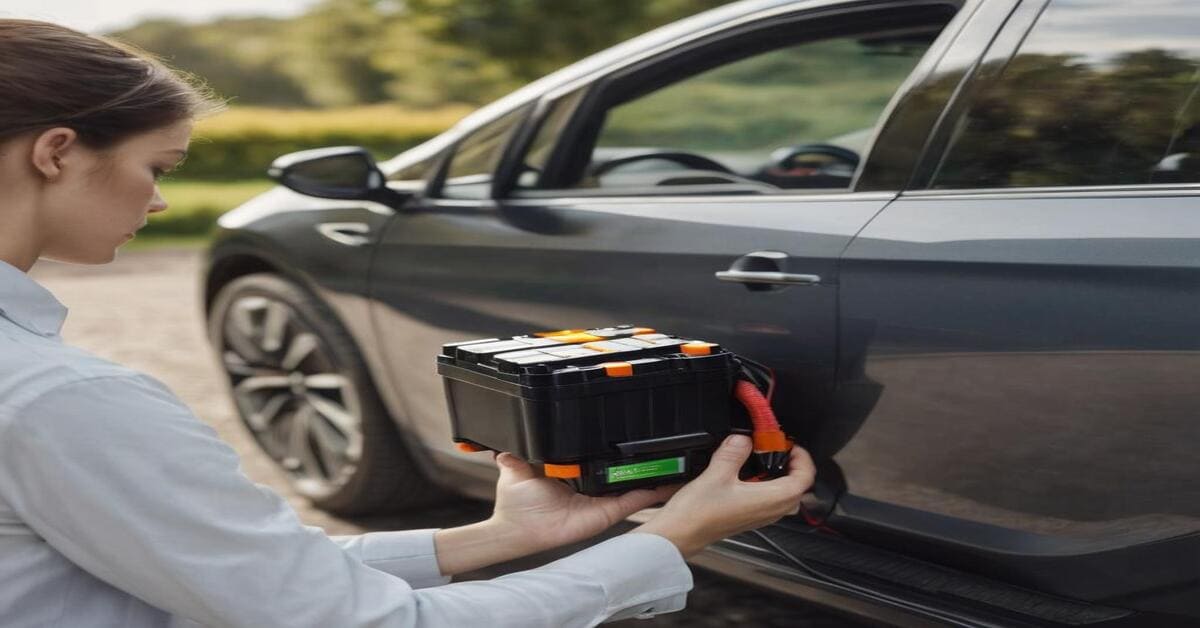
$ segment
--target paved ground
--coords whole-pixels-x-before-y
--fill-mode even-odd
[[[467,500],[409,516],[351,521],[335,518],[316,510],[290,490],[284,478],[258,450],[239,422],[219,380],[219,373],[204,338],[197,292],[199,252],[185,249],[165,249],[148,251],[122,252],[117,262],[102,267],[84,267],[39,261],[32,276],[52,291],[71,310],[63,333],[66,341],[161,379],[240,453],[245,471],[254,481],[268,485],[285,496],[307,524],[323,527],[329,534],[349,534],[372,530],[446,526],[482,519],[489,511],[488,505]],[[647,621],[630,621],[617,624],[648,628],[671,626],[706,627],[751,625],[760,628],[780,627],[813,628],[851,627],[860,625],[782,597],[696,570],[697,587],[690,596],[688,610]],[[492,577],[523,565],[505,565],[470,575],[477,578]]]

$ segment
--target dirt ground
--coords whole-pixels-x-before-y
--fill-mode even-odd
[[[336,518],[315,509],[291,491],[283,475],[261,454],[236,416],[204,337],[198,287],[201,251],[194,249],[160,249],[122,252],[116,262],[103,266],[75,266],[45,261],[37,263],[31,275],[55,294],[70,310],[63,334],[66,342],[147,373],[165,382],[203,420],[211,424],[240,455],[245,473],[254,481],[269,486],[286,497],[305,523],[321,527],[329,534],[352,534],[366,531],[455,525],[481,519],[490,511],[487,504],[466,500],[409,516],[353,521]],[[672,626],[705,627],[752,625],[758,628],[782,627],[813,628],[854,627],[860,624],[789,599],[695,569],[696,585],[685,611],[643,621],[631,620],[614,625],[648,628]],[[525,563],[503,565],[469,575],[474,578],[486,578],[533,565]]]

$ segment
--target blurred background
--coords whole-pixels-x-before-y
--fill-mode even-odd
[[[130,248],[203,244],[218,215],[273,186],[264,173],[272,159],[287,152],[330,145],[362,145],[383,160],[434,136],[477,107],[573,61],[662,24],[723,4],[722,0],[532,0],[505,2],[486,0],[211,0],[195,3],[165,3],[155,0],[5,0],[0,6],[0,17],[40,19],[128,42],[159,57],[170,66],[201,78],[230,105],[228,111],[198,123],[187,162],[163,181],[163,191],[171,210],[154,216]]]

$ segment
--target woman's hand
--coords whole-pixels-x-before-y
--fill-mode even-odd
[[[797,446],[792,449],[787,475],[770,481],[746,482],[739,480],[738,472],[752,451],[751,439],[745,436],[734,435],[727,438],[714,453],[707,469],[677,492],[652,520],[632,531],[659,534],[674,543],[684,557],[689,557],[713,542],[740,532],[764,526],[797,511],[801,497],[812,485],[815,478],[815,468],[807,452]]]
[[[499,529],[507,529],[518,535],[524,534],[529,545],[537,552],[588,539],[600,533],[638,511],[669,499],[679,486],[634,490],[616,496],[594,497],[579,494],[562,482],[539,476],[528,463],[509,453],[501,453],[495,459],[500,470],[494,514],[489,521]]]
[[[612,497],[591,497],[577,493],[562,482],[540,476],[528,463],[511,454],[501,453],[495,460],[500,470],[494,514],[488,520],[463,527],[439,530],[435,534],[437,559],[443,576],[456,574],[591,538],[639,510],[667,500],[679,487],[675,486],[636,490]]]

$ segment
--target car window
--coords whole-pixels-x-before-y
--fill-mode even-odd
[[[934,188],[970,188],[1117,185],[1200,181],[1200,28],[1200,4],[1192,0],[1156,0],[1144,5],[1105,0],[1055,0],[1048,6],[1012,58],[996,78],[976,87],[962,116],[956,122],[948,147],[931,181]]]
[[[585,94],[587,89],[581,88],[554,101],[549,107],[539,124],[538,130],[523,159],[523,166],[516,183],[517,189],[526,189],[537,188],[542,184],[541,177],[557,140]]]
[[[601,112],[602,122],[586,166],[573,180],[560,182],[559,186],[587,192],[635,193],[639,190],[717,189],[748,193],[765,193],[803,189],[847,189],[883,111],[945,23],[900,32],[859,34],[784,45],[750,56],[744,55],[638,95]]]
[[[416,184],[425,181],[432,172],[432,170],[439,160],[438,156],[434,156],[417,162],[391,173],[387,178],[388,182],[407,183]]]
[[[505,147],[529,111],[529,107],[522,107],[479,128],[458,143],[448,165],[441,193],[444,198],[465,199],[483,199],[490,197],[492,178],[503,156]]]

